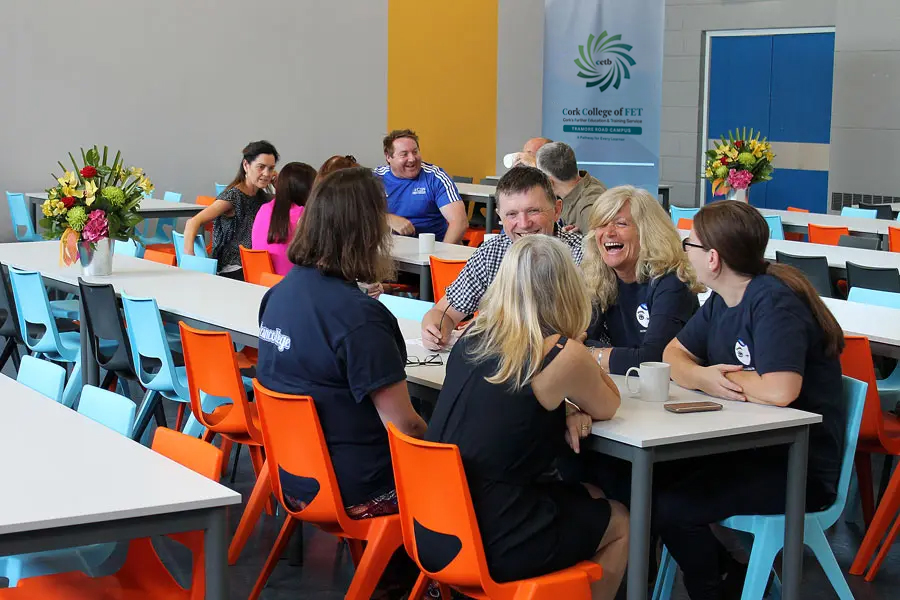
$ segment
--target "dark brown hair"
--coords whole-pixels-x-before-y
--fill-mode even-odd
[[[361,167],[353,155],[334,155],[326,160],[322,165],[319,170],[316,177],[316,183],[317,183],[333,172],[341,169]]]
[[[419,143],[419,138],[413,130],[409,129],[404,129],[400,130],[393,130],[388,135],[383,138],[383,149],[385,154],[391,156],[393,155],[393,144],[397,139],[406,138],[414,139],[418,147]]]
[[[550,180],[544,172],[537,168],[525,165],[517,165],[505,173],[498,182],[496,189],[496,193],[497,197],[509,195],[525,193],[536,187],[540,187],[545,193],[548,201],[551,205],[555,205],[556,197],[553,191]]]
[[[243,160],[252,163],[260,154],[269,154],[274,156],[276,163],[279,159],[279,155],[273,144],[265,140],[261,140],[250,143],[242,149],[242,159],[235,177],[226,189],[230,189],[241,183],[245,180],[246,176],[243,165]]]
[[[268,244],[287,243],[290,232],[290,210],[293,205],[304,206],[312,189],[316,176],[316,170],[306,163],[292,162],[285,165],[279,174],[276,183],[274,205],[267,237]]]
[[[838,357],[844,346],[843,331],[833,315],[821,300],[814,288],[802,272],[789,265],[767,262],[764,257],[769,238],[769,228],[763,216],[754,208],[746,203],[735,201],[720,201],[704,206],[693,218],[693,228],[701,244],[708,249],[715,249],[724,263],[733,271],[752,277],[764,274],[774,275],[806,303],[823,332],[826,354]]]
[[[325,177],[313,190],[288,251],[288,256],[295,265],[313,267],[329,275],[341,277],[349,281],[378,282],[391,278],[394,272],[393,263],[390,253],[391,235],[387,220],[387,206],[385,192],[380,180],[367,168],[359,167],[339,170]]]

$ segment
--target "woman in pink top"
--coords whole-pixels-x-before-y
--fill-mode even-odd
[[[302,214],[317,174],[314,168],[304,163],[292,162],[284,166],[278,175],[275,190],[276,194],[274,199],[262,205],[258,212],[252,227],[252,248],[269,250],[275,272],[280,275],[286,275],[293,265],[285,254],[293,236],[298,221]]]

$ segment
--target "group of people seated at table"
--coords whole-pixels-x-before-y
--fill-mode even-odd
[[[385,137],[385,167],[360,168],[351,157],[332,157],[316,174],[306,165],[291,162],[278,174],[274,204],[266,194],[279,155],[271,145],[260,141],[245,148],[240,171],[231,186],[186,229],[186,239],[215,217],[214,252],[226,277],[240,269],[236,242],[286,247],[285,279],[266,293],[260,309],[260,329],[280,334],[260,337],[258,379],[276,392],[313,396],[347,513],[357,519],[398,512],[385,425],[392,423],[406,435],[459,446],[491,575],[497,582],[530,578],[592,559],[603,566],[603,577],[592,586],[593,598],[614,598],[626,569],[629,524],[626,497],[608,497],[604,491],[624,487],[591,471],[583,445],[595,422],[613,418],[622,400],[611,376],[646,361],[668,361],[675,383],[729,401],[793,407],[821,414],[824,420],[810,429],[807,509],[819,510],[834,500],[843,440],[841,417],[841,328],[803,275],[793,267],[768,263],[763,256],[770,234],[764,218],[748,204],[727,200],[702,207],[684,241],[652,193],[626,185],[590,195],[603,185],[576,168],[570,147],[544,140],[533,156],[537,168],[522,160],[499,180],[495,194],[503,232],[478,246],[444,296],[421,320],[422,343],[432,351],[449,351],[443,387],[428,424],[415,409],[406,384],[407,347],[396,318],[357,284],[392,279],[391,234],[429,230],[455,242],[465,228],[456,188],[441,169],[421,162],[415,135],[407,131]],[[709,527],[730,515],[784,513],[787,451],[778,447],[664,464],[657,468],[652,528],[681,568],[692,600],[739,597],[744,575]],[[282,471],[282,485],[289,502],[302,506],[317,492],[313,481]],[[414,218],[403,213],[420,195],[435,198],[432,211]],[[424,542],[417,547],[420,557],[443,551]],[[713,293],[700,308],[696,294],[707,287]],[[400,597],[396,589],[385,585],[382,597]],[[477,315],[459,336],[460,323],[477,311]],[[268,226],[253,224],[250,214],[270,221]],[[566,208],[566,198],[575,192],[580,200]]]

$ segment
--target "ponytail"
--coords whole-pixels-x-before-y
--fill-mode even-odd
[[[821,299],[812,285],[803,273],[796,268],[789,265],[777,263],[768,263],[766,272],[780,280],[806,303],[823,332],[825,344],[825,351],[828,356],[839,357],[844,347],[844,338],[842,329],[833,315]]]

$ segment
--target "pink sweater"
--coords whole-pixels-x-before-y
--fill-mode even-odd
[[[288,243],[269,244],[267,240],[274,207],[275,199],[262,205],[258,212],[252,227],[252,249],[267,249],[271,256],[275,272],[280,275],[286,275],[293,265],[286,256],[288,245],[293,236],[297,224],[305,208],[293,204],[290,210]]]

